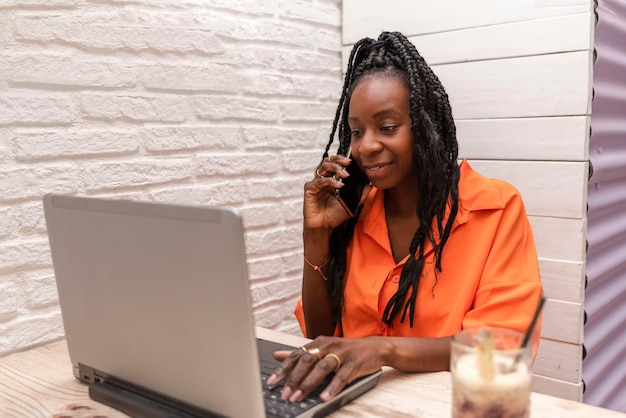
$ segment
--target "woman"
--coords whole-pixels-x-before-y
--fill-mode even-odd
[[[450,337],[462,329],[477,326],[494,326],[526,331],[542,293],[535,244],[521,197],[514,187],[502,181],[483,177],[464,161],[458,164],[456,132],[448,97],[443,86],[408,39],[399,33],[383,32],[377,41],[367,38],[356,43],[350,57],[343,90],[329,142],[314,179],[305,184],[303,237],[304,261],[302,295],[295,312],[305,335],[315,340],[298,350],[276,353],[276,358],[284,362],[267,382],[273,385],[286,378],[281,397],[292,402],[300,401],[332,371],[336,373],[322,393],[322,400],[332,399],[349,381],[387,366],[406,371],[436,371],[449,369]],[[351,217],[333,193],[342,187],[351,159],[368,179],[356,215]],[[327,156],[337,129],[339,140],[338,156]],[[351,149],[350,159],[344,156]]]

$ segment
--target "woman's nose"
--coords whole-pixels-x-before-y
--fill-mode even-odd
[[[369,132],[366,131],[359,142],[359,146],[358,149],[360,154],[366,155],[376,153],[382,149],[382,145],[377,136],[374,132],[369,131]]]

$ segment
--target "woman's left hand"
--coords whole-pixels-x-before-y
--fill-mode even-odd
[[[286,378],[280,399],[297,402],[302,400],[321,383],[327,375],[335,372],[330,383],[323,389],[320,398],[324,401],[328,401],[337,395],[346,385],[359,377],[375,372],[383,366],[382,358],[384,345],[383,339],[373,337],[349,339],[337,337],[321,336],[311,342],[293,351],[279,351],[274,353],[274,357],[282,363],[267,381],[267,385],[274,385]]]

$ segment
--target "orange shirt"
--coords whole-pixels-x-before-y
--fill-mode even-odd
[[[352,241],[347,251],[347,269],[344,284],[345,309],[342,318],[343,336],[348,337],[360,337],[376,335],[433,337],[450,336],[465,328],[477,326],[493,326],[526,331],[542,292],[537,255],[532,232],[520,194],[512,185],[500,180],[486,178],[472,169],[466,160],[460,164],[461,175],[459,185],[459,209],[450,235],[442,254],[442,272],[434,270],[434,253],[430,244],[426,243],[424,270],[418,286],[414,325],[410,327],[408,317],[400,324],[400,313],[390,329],[382,321],[382,314],[391,296],[397,291],[400,274],[407,258],[396,264],[393,258],[385,218],[383,191],[375,189],[368,196],[356,227]],[[302,330],[306,334],[301,299],[296,306],[295,313]],[[536,331],[538,336],[539,322]]]

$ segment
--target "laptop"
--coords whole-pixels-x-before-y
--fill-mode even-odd
[[[294,348],[256,338],[251,307],[241,214],[233,208],[195,206],[49,194],[43,200],[49,241],[69,353],[75,377],[89,384],[90,397],[133,416],[254,418],[259,417],[310,417],[325,416],[375,386],[381,371],[355,381],[333,400],[323,403],[315,392],[304,402],[291,404],[280,400],[281,385],[272,389],[262,383],[278,363],[271,357],[274,350]]]

